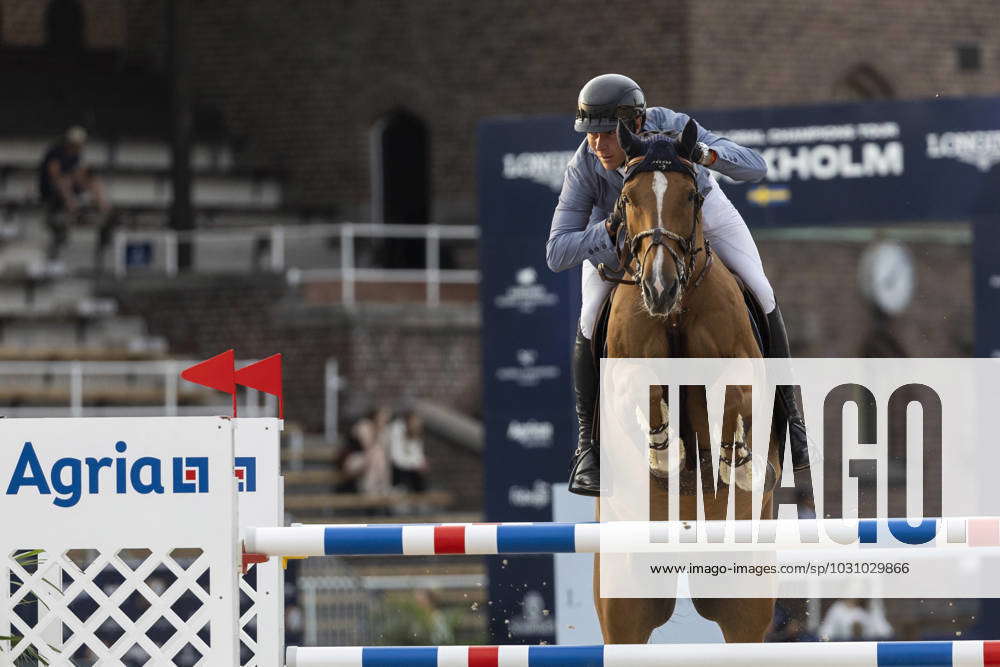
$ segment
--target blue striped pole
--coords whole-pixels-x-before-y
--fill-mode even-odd
[[[245,552],[270,556],[502,554],[533,554],[622,552],[699,550],[782,550],[897,547],[928,545],[937,548],[1000,547],[1000,517],[973,518],[850,520],[655,522],[561,523],[362,525],[314,525],[249,528],[244,535]]]
[[[289,647],[286,656],[286,667],[396,667],[402,665],[413,667],[654,667],[688,666],[767,667],[834,667],[933,666],[982,667],[1000,664],[1000,642],[956,641],[952,642],[841,642],[738,644],[685,644],[581,646],[419,647],[375,647],[313,648]]]

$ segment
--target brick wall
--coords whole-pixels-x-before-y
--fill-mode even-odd
[[[851,97],[841,82],[850,70],[865,65],[884,79],[897,98],[1000,94],[1000,4],[990,0],[907,0],[812,2],[797,0],[677,0],[661,7],[630,10],[598,0],[513,1],[504,3],[478,3],[455,0],[305,1],[285,4],[267,0],[179,1],[188,17],[194,83],[199,104],[215,106],[244,150],[241,159],[249,165],[282,169],[288,176],[289,203],[335,209],[344,218],[366,218],[369,204],[369,132],[377,120],[396,107],[406,107],[429,124],[434,219],[470,221],[475,217],[475,126],[481,118],[505,114],[572,113],[578,88],[591,76],[608,70],[629,73],[644,86],[651,102],[683,109],[821,103]],[[125,48],[130,58],[162,68],[165,48],[163,0],[80,0],[85,12],[88,44]],[[41,45],[45,1],[0,0],[3,44]],[[959,72],[954,47],[967,42],[981,45],[982,67],[979,72]]]
[[[710,2],[676,1],[655,10],[642,8],[625,16],[622,7],[594,0],[547,2],[470,3],[459,0],[275,3],[264,0],[220,0],[191,6],[192,49],[199,100],[219,107],[234,133],[246,139],[246,160],[288,172],[290,202],[336,208],[343,217],[366,217],[369,203],[369,132],[373,124],[394,107],[405,106],[428,123],[431,141],[433,218],[470,221],[475,215],[475,126],[481,118],[505,114],[572,113],[578,88],[591,76],[608,70],[629,73],[644,86],[651,102],[684,109],[822,103],[851,96],[840,83],[850,70],[865,64],[884,79],[898,99],[1000,93],[1000,4],[987,0],[958,0],[948,3],[918,0],[812,2],[723,0]],[[975,42],[982,47],[982,70],[972,73],[958,72],[954,47]]]
[[[221,0],[201,4],[192,11],[192,50],[198,99],[221,108],[232,131],[246,139],[246,160],[286,170],[289,176],[288,200],[301,204],[336,207],[343,217],[367,216],[369,201],[369,132],[375,122],[396,107],[405,107],[427,122],[431,140],[432,216],[437,220],[475,220],[475,128],[480,119],[501,114],[572,113],[579,86],[594,74],[610,69],[647,72],[645,85],[657,99],[686,87],[683,55],[685,3],[675,3],[671,12],[654,13],[640,22],[610,20],[617,8],[604,2],[585,1],[473,3],[458,0],[425,2],[406,1],[273,3],[266,0]],[[626,44],[672,45],[651,56]]]
[[[793,355],[803,357],[845,357],[896,356],[886,351],[892,348],[879,339],[879,320],[869,304],[860,296],[858,286],[858,265],[866,244],[792,241],[764,241],[759,244],[765,269],[774,287],[788,329]],[[968,246],[922,242],[906,244],[913,257],[916,275],[915,294],[908,309],[887,323],[886,334],[901,350],[904,357],[952,357],[973,356],[973,309],[971,265]]]
[[[324,429],[325,360],[337,358],[344,388],[340,395],[340,412],[344,426],[377,403],[403,409],[408,399],[430,400],[474,416],[481,415],[481,359],[477,308],[468,306],[430,310],[423,306],[363,307],[357,310],[301,307],[299,295],[279,280],[264,278],[246,280],[182,278],[170,284],[137,280],[105,286],[105,293],[116,297],[124,313],[143,315],[151,333],[169,338],[171,355],[206,358],[232,347],[240,359],[260,358],[281,351],[284,355],[285,417],[314,434]],[[467,510],[481,508],[483,475],[480,454],[430,433],[425,442],[432,488],[449,490],[454,496],[454,508]]]
[[[33,47],[43,46],[46,41],[45,15],[49,2],[42,0],[0,0],[0,45],[6,46]],[[127,20],[126,15],[126,0],[78,0],[83,13],[84,23],[84,42],[87,47],[95,49],[123,49],[126,45]]]
[[[474,416],[481,412],[481,372],[478,313],[474,305],[430,310],[423,306],[363,306],[353,311],[340,308],[302,306],[298,294],[276,279],[187,279],[169,283],[136,281],[108,287],[108,293],[119,300],[123,312],[145,317],[151,333],[168,338],[172,355],[205,358],[232,347],[240,359],[259,358],[282,351],[285,356],[286,417],[314,432],[322,431],[324,416],[324,376],[326,359],[336,358],[347,388],[341,393],[341,415],[353,416],[381,401],[395,407],[413,398],[432,400]]]
[[[693,108],[759,106],[823,103],[842,98],[836,82],[858,64],[869,64],[886,79],[899,99],[929,98],[937,96],[992,95],[1000,94],[1000,5],[992,0],[959,0],[943,3],[930,0],[837,0],[833,2],[804,2],[800,0],[769,0],[765,2],[721,0],[691,3],[690,95],[684,102]],[[964,43],[979,43],[982,49],[982,69],[977,72],[959,72],[954,47]]]
[[[128,10],[125,17],[126,23],[125,45],[128,57],[135,62],[143,63],[157,70],[163,70],[166,63],[166,36],[165,32],[166,0],[128,0]]]
[[[45,2],[31,2],[23,0],[1,0],[0,5],[0,42],[6,46],[42,46],[45,42]]]

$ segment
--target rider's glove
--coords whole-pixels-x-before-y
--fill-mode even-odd
[[[606,229],[613,243],[617,243],[617,240],[620,227],[625,218],[624,211],[624,206],[623,199],[619,198],[610,216],[606,219],[605,224]]]

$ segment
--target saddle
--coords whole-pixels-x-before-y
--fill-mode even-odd
[[[742,293],[751,327],[757,344],[762,356],[766,357],[770,342],[770,331],[766,315],[762,306],[757,298],[740,277],[732,273]],[[595,323],[591,344],[594,364],[599,370],[601,358],[607,358],[607,336],[612,304],[618,285],[614,283],[604,300]],[[594,443],[599,445],[600,421],[600,383],[598,382],[592,431],[592,438]]]

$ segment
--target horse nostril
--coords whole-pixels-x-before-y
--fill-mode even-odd
[[[654,288],[654,286],[649,282],[643,282],[643,292],[646,300],[649,304],[658,305],[662,302],[663,294]]]
[[[667,297],[670,299],[674,299],[677,293],[679,285],[679,281],[675,280],[667,291]]]

